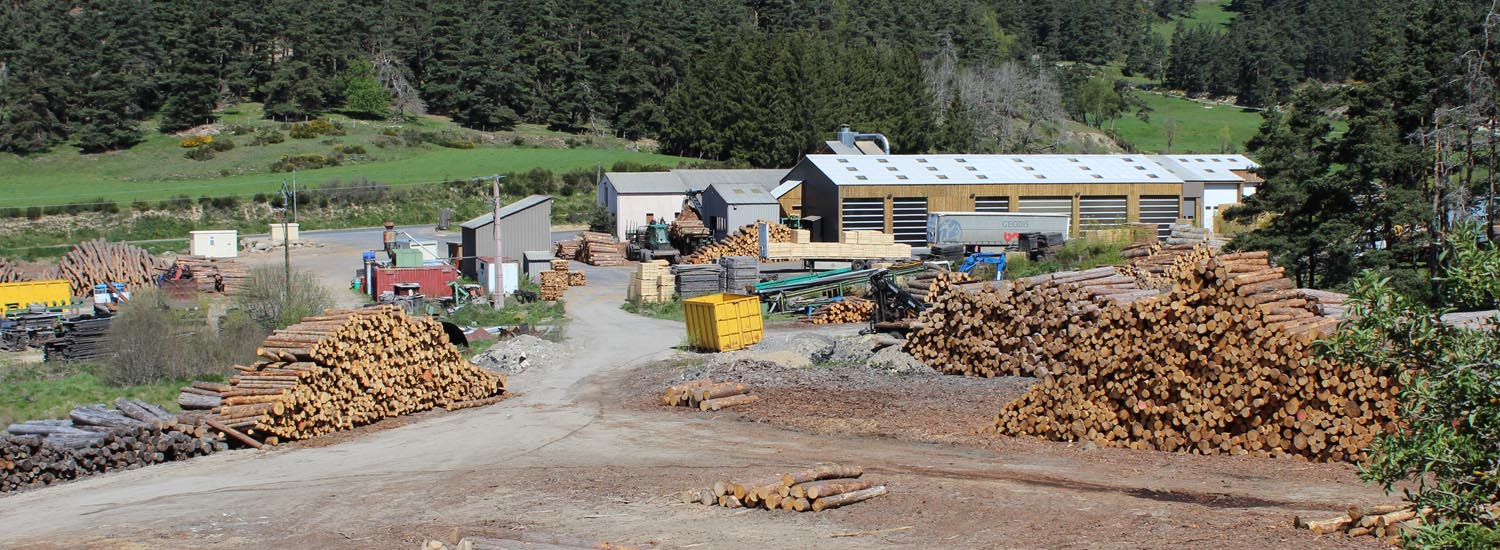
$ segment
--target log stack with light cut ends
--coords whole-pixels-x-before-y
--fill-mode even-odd
[[[868,323],[875,310],[875,302],[854,296],[846,296],[841,300],[821,306],[810,316],[804,319],[805,322],[812,324]]]
[[[0,258],[0,283],[19,282],[29,280],[20,271],[16,265],[11,263],[4,258]]]
[[[200,292],[214,292],[230,295],[235,295],[249,276],[248,268],[236,260],[229,258],[210,258],[202,256],[184,255],[176,258],[185,262],[192,272]]]
[[[682,264],[707,264],[716,263],[721,257],[736,256],[748,256],[761,258],[758,231],[758,224],[767,224],[771,243],[789,243],[793,241],[793,229],[772,221],[762,221],[741,228],[717,243],[703,247],[681,259]]]
[[[579,237],[581,242],[576,255],[576,259],[594,266],[618,266],[627,264],[625,244],[618,241],[612,236],[606,233],[584,232]]]
[[[169,266],[143,249],[126,243],[111,243],[101,239],[82,242],[72,248],[62,259],[56,268],[57,278],[68,280],[76,296],[92,292],[96,284],[109,283],[121,283],[129,290],[153,286],[156,276]]]
[[[563,260],[571,260],[576,259],[580,245],[578,238],[560,240],[556,242],[554,248],[554,257]]]
[[[1379,505],[1367,509],[1357,506],[1351,506],[1344,515],[1322,520],[1309,520],[1295,515],[1293,519],[1294,528],[1307,529],[1318,535],[1341,533],[1353,537],[1373,537],[1394,545],[1400,545],[1402,536],[1411,534],[1415,529],[1423,524],[1431,512],[1427,509],[1419,510],[1409,504],[1403,505]]]
[[[733,508],[754,508],[803,512],[810,511],[818,512],[852,504],[887,494],[887,487],[863,477],[862,467],[828,463],[793,472],[770,475],[741,481],[721,480],[709,487],[684,491],[679,498],[686,504],[700,504]]]
[[[664,390],[661,401],[663,405],[696,408],[702,411],[715,411],[752,403],[760,398],[750,394],[749,388],[743,384],[735,383],[716,383],[706,377],[671,386]]]
[[[236,373],[227,384],[198,383],[183,389],[178,401],[186,408],[205,408],[213,413],[204,420],[209,426],[247,445],[308,438],[438,407],[463,408],[464,404],[498,396],[505,392],[505,377],[469,364],[449,342],[440,323],[427,318],[411,318],[393,305],[365,309],[332,311],[278,331],[267,338],[257,352],[265,360],[249,366],[235,366]]]
[[[552,269],[538,274],[540,289],[539,298],[548,301],[560,300],[572,282],[572,278],[568,261],[553,259],[550,264]]]

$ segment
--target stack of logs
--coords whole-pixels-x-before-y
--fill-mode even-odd
[[[789,243],[793,241],[793,229],[774,222],[762,221],[755,224],[747,225],[717,243],[703,247],[689,255],[682,258],[681,263],[688,264],[707,264],[717,262],[719,258],[729,256],[740,256],[761,257],[757,225],[767,223],[769,230],[770,242]]]
[[[192,273],[200,292],[216,292],[234,296],[249,276],[248,270],[244,265],[233,259],[225,258],[211,258],[200,256],[184,255],[177,258],[185,263]]]
[[[916,296],[921,296],[925,303],[932,303],[939,296],[946,294],[954,284],[968,282],[972,279],[966,273],[950,271],[942,271],[934,274],[930,272],[925,273],[921,276],[912,279],[907,286],[909,292]],[[923,278],[928,275],[932,275],[930,279]]]
[[[1201,244],[1155,245],[1144,256],[1127,256],[1131,263],[1121,271],[1136,277],[1143,288],[1168,289],[1184,278],[1189,277],[1197,265],[1215,254],[1217,249]],[[1135,254],[1138,249],[1126,251]]]
[[[176,417],[160,407],[145,402],[121,398],[114,401],[117,409],[112,410],[100,405],[74,408],[68,420],[29,421],[10,425],[6,431],[12,435],[0,436],[0,492],[36,487],[97,473],[189,458],[208,454],[225,448],[222,442],[209,438],[202,429],[180,423]]]
[[[679,406],[697,408],[703,411],[717,411],[726,408],[748,404],[760,400],[757,396],[750,394],[748,386],[738,383],[716,383],[706,377],[671,386],[666,389],[662,396],[662,404],[668,406]]]
[[[809,511],[819,512],[828,509],[844,506],[887,494],[887,487],[862,478],[862,467],[837,464],[820,464],[801,471],[773,475],[747,482],[738,482],[726,480],[715,482],[712,487],[684,491],[679,498],[686,504],[700,504],[733,508],[755,508],[804,512]]]
[[[604,233],[590,232],[585,232],[580,235],[581,244],[576,255],[576,259],[595,266],[618,266],[627,264],[625,244],[617,241],[610,235]]]
[[[550,264],[551,269],[538,274],[540,286],[539,298],[546,301],[553,301],[560,300],[573,281],[569,269],[569,260],[553,259]]]
[[[501,398],[505,389],[505,377],[471,365],[449,342],[440,323],[424,317],[414,319],[392,305],[356,310],[331,311],[273,333],[256,352],[266,360],[250,366],[235,366],[237,373],[227,384],[198,383],[183,389],[178,402],[185,409],[209,410],[205,424],[251,447],[282,440],[303,439],[437,407],[452,409],[491,403]]]
[[[567,278],[568,286],[586,286],[587,284],[586,272],[578,271],[574,272],[570,271]]]
[[[824,305],[815,310],[811,316],[802,320],[811,324],[819,324],[865,323],[869,321],[875,310],[875,302],[854,296],[846,296],[841,300]]]
[[[711,231],[703,222],[695,211],[690,208],[684,208],[669,226],[669,236],[675,241],[685,241],[704,238],[712,235]]]
[[[573,239],[567,239],[556,242],[554,248],[554,257],[558,259],[569,260],[574,260],[577,256],[579,248],[579,240],[575,238]]]
[[[1306,520],[1298,516],[1294,516],[1294,527],[1301,529],[1308,529],[1318,535],[1340,532],[1353,537],[1369,536],[1381,539],[1393,545],[1399,545],[1402,537],[1424,523],[1424,519],[1429,513],[1425,510],[1421,512],[1409,505],[1383,505],[1373,507],[1367,510],[1357,506],[1350,506],[1345,515],[1325,520]]]
[[[4,258],[0,258],[0,283],[19,282],[29,280],[25,276],[21,274],[18,268],[14,264],[10,263]]]
[[[922,328],[910,338],[908,352],[945,372],[986,376],[1033,373],[1047,377],[1000,411],[995,424],[1001,433],[1146,449],[1212,454],[1290,455],[1315,460],[1357,460],[1373,438],[1396,421],[1395,381],[1378,373],[1329,362],[1313,354],[1314,339],[1333,330],[1338,320],[1323,316],[1261,252],[1210,256],[1178,274],[1177,283],[1168,291],[1137,288],[1136,279],[1103,269],[1054,276],[1049,280],[957,285],[918,320]]]
[[[92,292],[95,285],[103,283],[122,283],[129,290],[154,286],[155,277],[168,266],[141,248],[124,243],[110,243],[102,239],[79,243],[65,255],[56,268],[57,278],[68,280],[75,295],[85,295]]]

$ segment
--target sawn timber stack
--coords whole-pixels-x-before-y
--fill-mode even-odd
[[[211,408],[210,425],[247,445],[256,446],[250,439],[272,443],[282,440],[305,439],[435,407],[454,409],[489,402],[505,393],[505,377],[469,364],[449,342],[440,324],[428,318],[411,318],[394,305],[366,309],[332,311],[271,334],[256,352],[266,360],[250,366],[235,366],[239,373],[226,384],[199,383],[183,389],[178,402],[186,408]]]

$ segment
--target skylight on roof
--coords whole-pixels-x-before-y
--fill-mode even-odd
[[[897,167],[892,166],[888,166],[886,169],[891,172],[895,172],[899,170]]]
[[[1047,179],[1047,176],[1042,174],[1039,174],[1035,175],[1035,179],[1043,180]]]
[[[859,171],[857,167],[850,166],[845,169],[850,172],[854,172]]]
[[[965,167],[968,171],[977,171],[977,167],[972,166],[969,166]]]
[[[1076,158],[1068,158],[1067,160],[1073,163],[1079,163],[1080,161]]]
[[[850,160],[845,158],[840,158],[836,160],[838,161],[837,162],[846,164],[850,162]]]
[[[989,176],[982,174],[980,174],[976,176],[977,179],[982,180],[988,180]]]
[[[1103,176],[1099,174],[1094,174],[1091,176],[1095,179],[1103,179]]]
[[[862,175],[858,175],[857,177],[856,175],[856,179],[860,181],[867,181],[869,177]]]
[[[1029,171],[1035,171],[1036,169],[1035,167],[1031,166],[1026,166],[1025,165],[1024,170]]]
[[[876,160],[879,163],[889,163],[889,159],[885,158],[880,158]]]
[[[1134,168],[1140,171],[1146,171],[1147,169],[1146,167],[1139,165],[1135,165]]]
[[[1210,168],[1206,168],[1204,172],[1213,173],[1216,171],[1214,169]]]
[[[1159,176],[1156,174],[1148,174],[1148,177],[1152,179],[1159,179]]]
[[[1222,159],[1218,158],[1212,158],[1211,161],[1217,163],[1222,162]]]
[[[945,180],[949,179],[949,176],[940,174],[935,177],[940,180]]]
[[[961,163],[965,163],[969,162],[965,159],[963,158],[960,158],[956,159],[956,162]]]
[[[1080,166],[1080,170],[1085,171],[1091,171],[1091,168],[1087,166]]]
[[[1122,158],[1121,160],[1128,163],[1132,163],[1135,161],[1131,158],[1127,158]]]
[[[928,160],[925,158],[918,158],[915,160],[919,163],[928,163]]]
[[[1016,163],[1022,163],[1024,162],[1022,158],[1018,157],[1012,157],[1012,161]]]
[[[937,167],[930,166],[926,168],[929,170],[928,171],[936,172],[938,169]]]
[[[895,177],[899,180],[908,180],[909,178],[908,176],[904,175],[899,175],[899,174]]]

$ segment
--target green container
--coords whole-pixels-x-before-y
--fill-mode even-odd
[[[421,250],[411,249],[399,249],[394,251],[395,267],[401,268],[416,267],[421,267],[423,264],[423,256]]]

